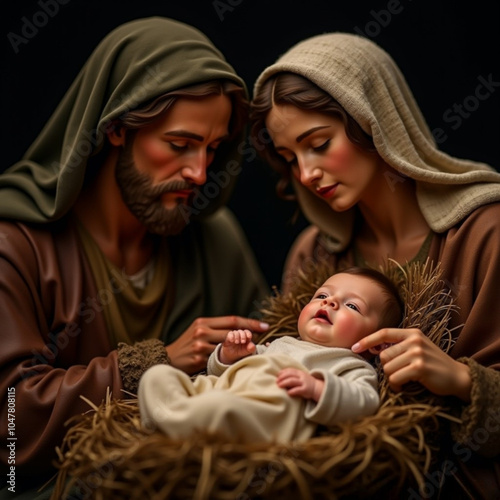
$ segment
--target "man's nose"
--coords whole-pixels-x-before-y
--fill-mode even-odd
[[[208,160],[206,151],[202,150],[195,155],[189,159],[188,165],[185,166],[182,171],[182,175],[187,181],[197,185],[201,185],[205,183],[207,179],[206,173],[208,165]]]

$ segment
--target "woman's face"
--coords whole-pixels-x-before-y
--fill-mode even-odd
[[[332,209],[339,212],[348,210],[367,196],[375,178],[382,175],[381,159],[376,153],[368,153],[356,146],[348,139],[343,122],[340,118],[313,111],[308,111],[289,105],[275,105],[267,116],[266,125],[276,150],[290,166],[293,174],[306,188],[330,205]]]

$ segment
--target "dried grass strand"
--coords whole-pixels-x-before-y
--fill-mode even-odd
[[[100,406],[87,401],[91,410],[69,422],[67,433],[61,446],[57,451],[59,472],[52,499],[67,499],[75,488],[86,489],[87,497],[110,500],[120,499],[141,500],[145,498],[166,499],[272,499],[284,497],[311,499],[318,498],[390,498],[410,487],[418,489],[424,487],[424,478],[437,456],[439,440],[448,423],[457,419],[450,415],[445,399],[431,394],[419,384],[408,384],[400,394],[392,392],[380,366],[378,366],[381,404],[377,414],[356,421],[339,424],[332,428],[319,430],[316,436],[301,444],[242,444],[202,432],[185,440],[175,440],[142,427],[136,396],[131,395],[126,399],[113,399],[109,392]],[[450,295],[440,278],[440,269],[427,262],[403,268],[395,264],[384,270],[401,288],[406,307],[401,327],[419,328],[447,353],[453,343],[452,333],[447,324],[455,310]],[[297,316],[314,291],[333,271],[326,266],[318,266],[313,273],[299,273],[293,292],[285,295],[275,292],[262,307],[263,320],[271,325],[268,334],[259,340],[265,342],[282,335],[295,335]]]

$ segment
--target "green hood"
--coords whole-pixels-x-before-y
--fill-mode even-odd
[[[0,217],[39,223],[59,219],[71,209],[81,190],[89,156],[99,151],[103,144],[107,125],[122,114],[155,97],[178,88],[215,79],[228,79],[244,87],[244,83],[206,36],[193,27],[170,19],[156,17],[133,21],[119,27],[104,38],[91,55],[68,91],[39,135],[21,160],[0,175]],[[210,189],[209,206],[202,210],[203,215],[211,213],[226,201],[235,180],[235,175],[228,175],[232,181],[216,188],[217,196]],[[215,171],[224,169],[236,156],[236,147],[243,138],[243,134],[224,150],[227,154],[219,156],[211,167]]]

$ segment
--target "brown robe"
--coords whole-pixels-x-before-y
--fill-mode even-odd
[[[443,279],[454,294],[458,310],[451,323],[456,341],[450,353],[453,358],[473,358],[470,364],[473,378],[472,401],[470,405],[460,405],[460,415],[464,425],[453,428],[453,436],[457,443],[450,445],[448,457],[453,467],[461,469],[462,479],[469,488],[477,489],[475,498],[499,498],[500,486],[500,261],[500,203],[493,203],[477,209],[470,215],[446,232],[433,235],[428,256],[433,261],[442,263]],[[288,256],[283,279],[283,288],[288,288],[298,267],[306,268],[318,260],[327,259],[334,264],[354,264],[354,252],[352,246],[341,254],[331,255],[322,247],[319,230],[314,226],[309,226],[298,238]],[[446,476],[444,488],[452,488],[457,484]],[[484,366],[495,370],[486,370]],[[485,429],[488,434],[485,440]]]
[[[123,397],[123,383],[119,368],[117,351],[111,343],[102,312],[103,300],[95,284],[75,228],[64,220],[60,223],[38,227],[0,221],[0,395],[1,399],[0,436],[6,443],[8,395],[15,394],[15,463],[17,476],[47,470],[55,456],[54,448],[61,442],[66,430],[64,424],[71,417],[90,409],[80,395],[99,405],[105,397],[107,389],[117,398]],[[245,316],[259,308],[259,300],[269,293],[241,232],[228,210],[223,209],[203,221],[191,222],[180,235],[168,238],[168,245],[174,265],[172,271],[174,300],[161,339],[167,345],[180,335],[196,318],[206,316],[237,315]],[[4,445],[0,450],[3,467],[7,464],[9,450]]]

